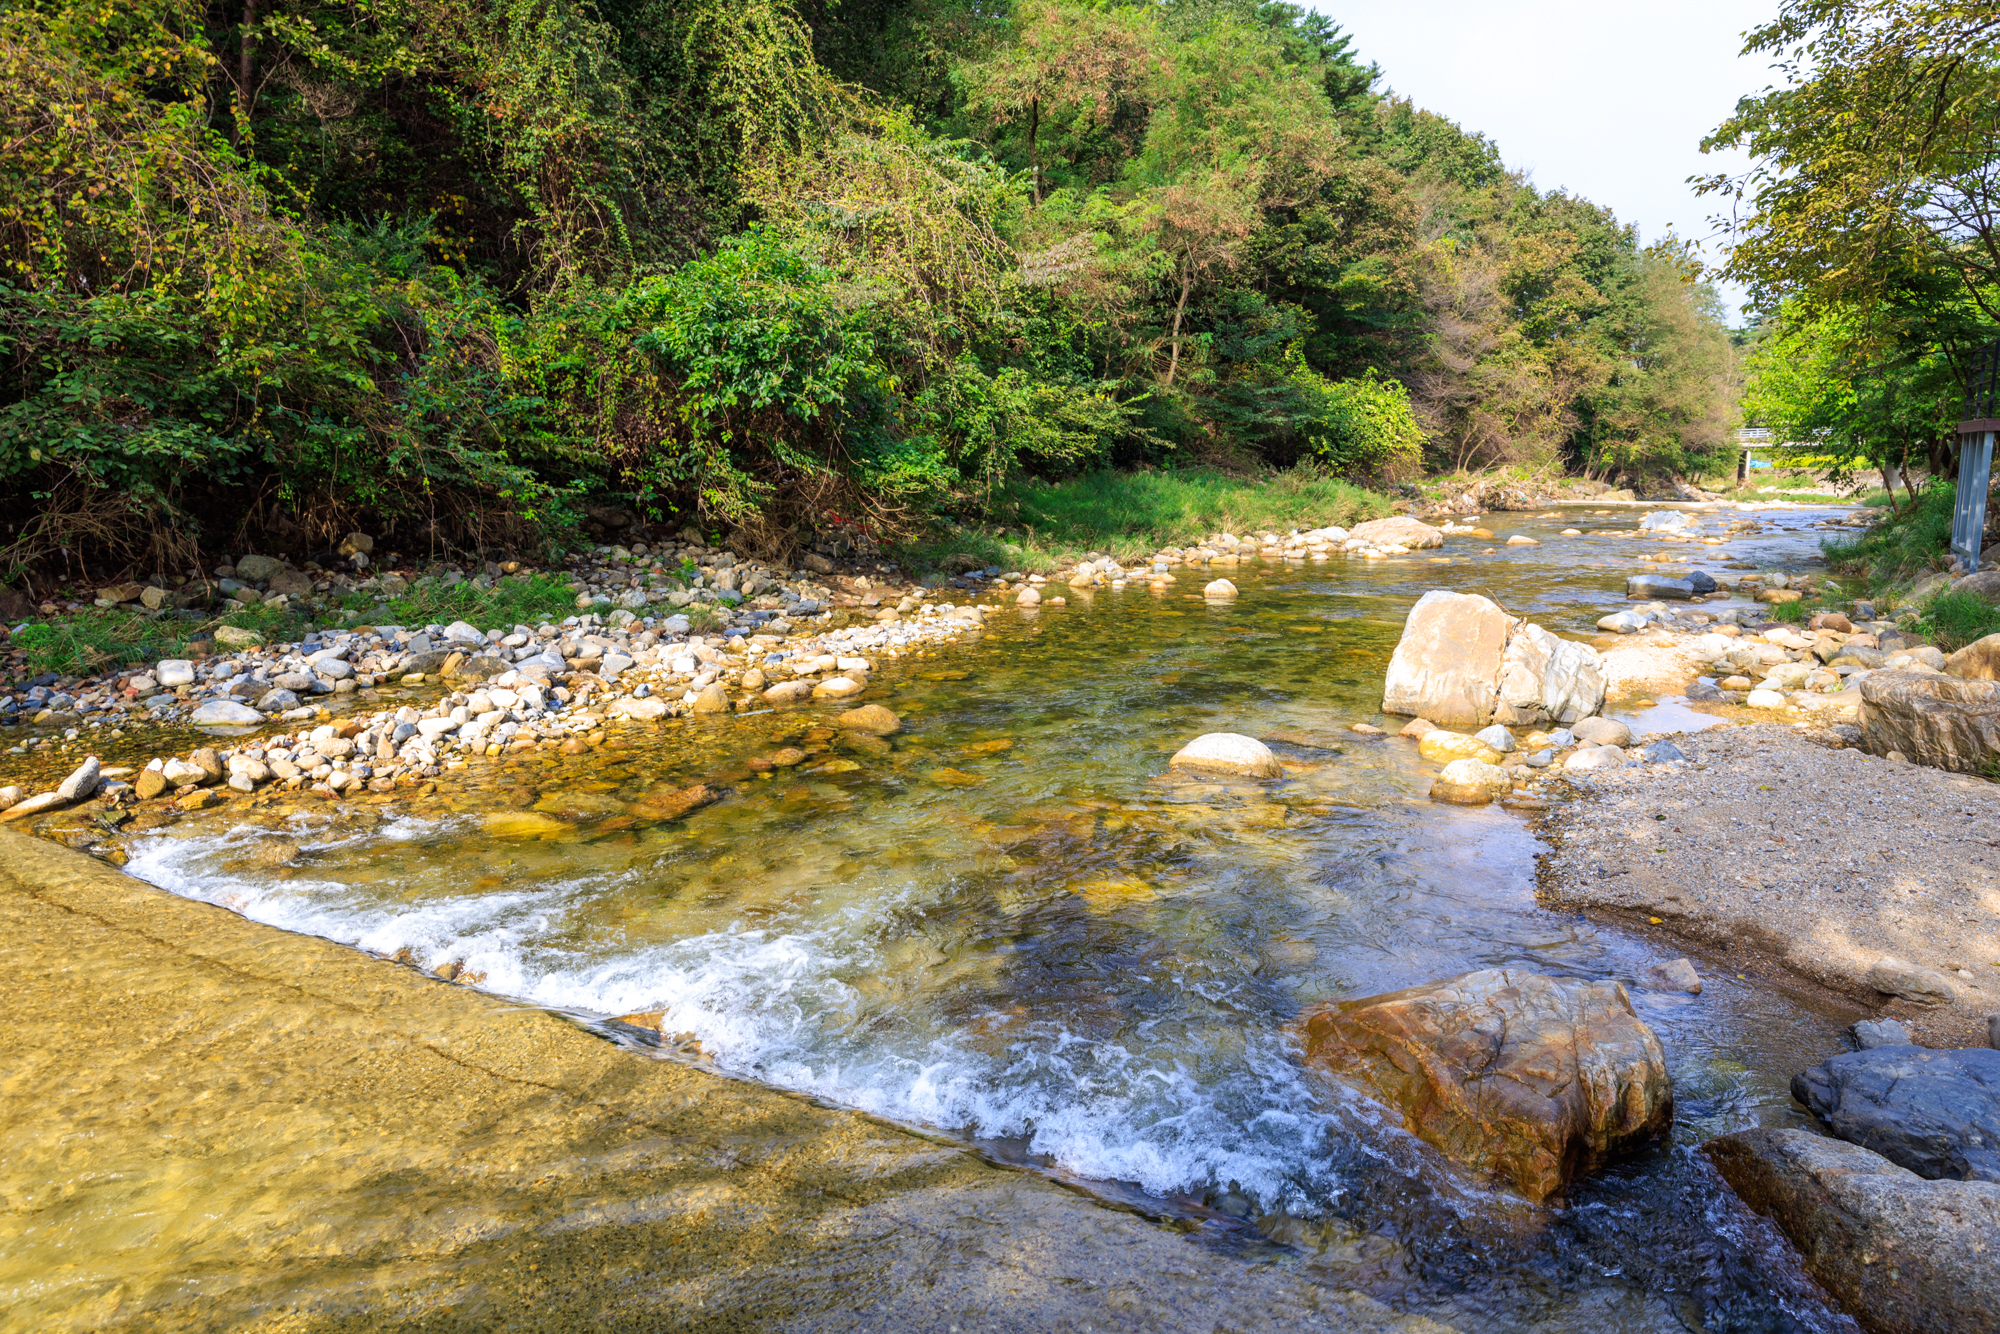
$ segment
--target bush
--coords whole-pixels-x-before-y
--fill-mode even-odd
[[[1306,404],[1306,419],[1301,432],[1319,460],[1337,473],[1396,482],[1420,471],[1426,435],[1415,416],[1407,387],[1370,369],[1362,378],[1332,381],[1306,366],[1295,345],[1287,354],[1291,380]]]

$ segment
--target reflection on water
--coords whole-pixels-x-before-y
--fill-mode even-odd
[[[693,1034],[719,1070],[963,1135],[987,1149],[1192,1221],[1258,1261],[1295,1266],[1478,1329],[1839,1328],[1688,1149],[1720,1130],[1792,1121],[1788,1076],[1835,1046],[1837,1022],[1724,976],[1699,998],[1632,991],[1671,1055],[1679,1108],[1674,1142],[1583,1187],[1564,1211],[1539,1214],[1462,1182],[1364,1100],[1337,1097],[1301,1074],[1282,1029],[1304,1006],[1499,965],[1630,981],[1661,956],[1652,945],[1536,907],[1533,837],[1507,812],[1436,807],[1423,799],[1430,773],[1407,743],[1346,730],[1376,715],[1382,673],[1409,604],[1429,586],[1486,592],[1562,631],[1583,632],[1616,596],[1640,544],[1628,536],[1560,539],[1568,510],[1551,519],[1493,516],[1497,538],[1528,531],[1544,545],[1402,560],[1243,568],[1234,605],[1207,607],[1191,574],[1169,592],[1072,593],[1070,607],[1000,614],[982,644],[916,662],[869,693],[905,718],[889,740],[835,736],[812,711],[689,725],[583,759],[542,758],[491,770],[460,812],[436,817],[287,814],[216,836],[160,836],[134,845],[134,873],[284,927],[460,970],[486,989],[597,1016],[663,1011],[666,1032]],[[1288,773],[1270,785],[1186,781],[1166,774],[1166,758],[1192,735],[1216,729],[1267,737]],[[644,792],[702,782],[727,786],[730,796],[677,822],[648,824],[626,812]],[[1752,539],[1752,559],[1798,561],[1810,540],[1781,532]],[[788,743],[809,752],[803,766],[755,775],[742,761]],[[259,850],[282,836],[305,849],[295,865],[267,866]],[[1633,526],[1630,512],[1578,527]]]

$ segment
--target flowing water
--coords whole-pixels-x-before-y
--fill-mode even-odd
[[[1804,1124],[1788,1096],[1789,1075],[1838,1048],[1840,1020],[1743,980],[1716,975],[1699,998],[1648,992],[1633,981],[1665,947],[1536,905],[1534,837],[1518,814],[1431,805],[1429,770],[1406,741],[1353,735],[1350,723],[1375,721],[1385,666],[1411,601],[1432,586],[1485,593],[1563,633],[1587,633],[1637,568],[1636,511],[1601,518],[1564,508],[1554,518],[1492,516],[1498,538],[1525,531],[1543,545],[1492,550],[1455,538],[1444,557],[1244,566],[1234,604],[1206,606],[1194,571],[1170,589],[1070,594],[1070,606],[998,613],[979,642],[907,660],[869,692],[905,720],[887,741],[833,737],[818,710],[689,723],[578,759],[533,759],[483,771],[458,815],[290,814],[220,832],[188,826],[132,841],[132,873],[265,922],[437,967],[458,963],[481,987],[585,1019],[651,1012],[716,1070],[958,1135],[993,1156],[1052,1173],[1239,1250],[1245,1263],[1290,1266],[1471,1330],[1843,1329],[1774,1241],[1690,1150],[1709,1135],[1757,1124]],[[1583,1185],[1561,1209],[1535,1210],[1470,1184],[1363,1100],[1338,1096],[1302,1072],[1285,1028],[1305,1007],[1500,965],[1625,982],[1669,1053],[1678,1105],[1672,1141]],[[1191,736],[1220,729],[1265,737],[1289,767],[1284,781],[1254,786],[1171,777],[1166,759]],[[1726,548],[1669,547],[1694,558],[1796,568],[1818,555],[1813,511],[1781,511]],[[635,823],[626,805],[660,783],[727,785],[730,796],[674,824]],[[813,752],[800,768],[754,775],[741,762],[786,743]],[[257,847],[280,837],[303,845],[296,865],[266,866]],[[1558,538],[1570,525],[1617,534]]]

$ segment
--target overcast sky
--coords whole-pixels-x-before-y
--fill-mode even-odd
[[[1495,140],[1508,166],[1526,171],[1542,190],[1563,188],[1611,208],[1623,221],[1636,222],[1648,243],[1671,228],[1691,240],[1711,235],[1710,218],[1724,203],[1695,195],[1685,178],[1719,170],[1741,170],[1742,160],[1700,153],[1699,143],[1732,109],[1737,99],[1774,81],[1762,58],[1739,59],[1743,32],[1775,16],[1778,0],[1682,0],[1674,5],[1616,0],[1306,0],[1352,34],[1358,55],[1380,66],[1386,87]],[[1734,310],[1737,293],[1724,288]]]

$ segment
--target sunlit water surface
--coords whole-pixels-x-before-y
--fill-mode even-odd
[[[1290,1265],[1472,1330],[1851,1329],[1823,1306],[1774,1240],[1689,1150],[1711,1134],[1758,1124],[1800,1124],[1786,1081],[1837,1047],[1839,1020],[1729,976],[1711,976],[1701,998],[1648,992],[1635,981],[1663,947],[1536,906],[1534,837],[1515,813],[1437,807],[1423,798],[1432,772],[1406,741],[1356,737],[1350,723],[1401,724],[1376,714],[1384,669],[1411,601],[1433,586],[1486,593],[1564,633],[1587,634],[1638,566],[1635,511],[1596,518],[1566,507],[1553,518],[1492,515],[1497,539],[1525,531],[1544,544],[1517,549],[1458,537],[1438,559],[1245,565],[1234,604],[1206,606],[1192,571],[1171,589],[1071,594],[1068,607],[998,614],[981,642],[902,663],[869,692],[906,722],[887,746],[826,736],[819,711],[677,726],[583,760],[533,759],[484,772],[458,815],[282,814],[223,833],[177,830],[133,843],[133,873],[275,925],[482,976],[480,987],[585,1017],[659,1011],[721,1071],[959,1135],[993,1156],[1049,1171],[1241,1250],[1245,1262]],[[1536,1211],[1468,1183],[1371,1106],[1303,1074],[1285,1028],[1307,1006],[1501,965],[1624,982],[1671,1059],[1678,1109],[1672,1141],[1578,1188],[1564,1209]],[[1291,769],[1283,782],[1239,785],[1181,781],[1165,762],[1191,736],[1218,729],[1265,737]],[[1761,515],[1767,530],[1719,549],[1674,547],[1715,569],[1728,559],[1796,568],[1818,552],[1812,511]],[[625,807],[648,789],[722,783],[732,795],[676,824],[635,823]],[[762,778],[741,764],[783,742],[818,748],[805,766]],[[489,814],[528,808],[558,817],[562,833],[513,838]],[[299,866],[265,867],[256,845],[283,836],[305,846]],[[1619,535],[1560,538],[1568,525]]]

